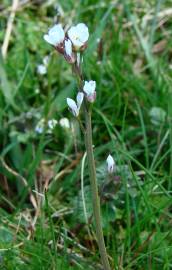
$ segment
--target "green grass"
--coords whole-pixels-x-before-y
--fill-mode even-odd
[[[65,26],[83,21],[89,26],[90,38],[84,58],[84,71],[86,79],[97,80],[97,97],[93,110],[93,138],[95,147],[94,152],[96,161],[98,182],[101,196],[102,222],[106,244],[113,269],[162,270],[172,270],[172,234],[171,230],[172,172],[172,136],[171,51],[172,43],[171,16],[162,15],[162,11],[169,10],[171,1],[104,1],[94,0],[78,1],[59,1],[61,15],[59,19]],[[87,162],[82,160],[85,151],[83,137],[75,120],[67,109],[66,97],[75,97],[77,88],[70,66],[43,40],[43,35],[56,19],[55,1],[36,1],[23,6],[16,14],[6,60],[0,59],[0,145],[1,149],[0,172],[0,269],[5,270],[35,269],[46,270],[57,270],[101,269],[92,217],[91,198],[87,167]],[[63,128],[58,124],[50,135],[47,131],[40,135],[35,132],[35,128],[40,119],[48,120],[54,118],[58,120],[67,116],[74,128],[69,130]],[[1,3],[0,15],[1,25],[0,40],[3,43],[11,1],[5,0]],[[116,175],[114,179],[109,179],[106,170],[105,159],[110,152],[116,161]],[[36,73],[36,69],[46,55],[50,55],[47,74],[42,76]],[[152,117],[150,113],[155,106],[163,110],[165,117],[157,114]],[[42,194],[47,186],[46,199],[32,191],[35,201],[31,195],[31,191],[36,190]],[[83,177],[81,192],[81,173]],[[147,20],[145,15],[152,15]]]

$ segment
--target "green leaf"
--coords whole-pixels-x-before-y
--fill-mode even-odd
[[[3,64],[2,57],[0,57],[0,73],[1,89],[3,94],[5,98],[6,103],[10,105],[14,108],[18,110],[19,110],[18,106],[15,104],[14,99],[13,92],[10,84],[8,80],[6,72]]]

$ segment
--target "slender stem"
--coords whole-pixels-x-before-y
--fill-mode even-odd
[[[91,187],[92,194],[93,212],[95,221],[96,229],[96,233],[98,245],[103,266],[103,270],[111,270],[108,258],[104,241],[103,233],[101,223],[100,199],[98,193],[98,188],[96,178],[95,160],[94,159],[92,143],[92,136],[91,115],[91,109],[89,106],[87,109],[86,104],[84,104],[85,114],[85,123],[86,127],[85,138],[85,142],[87,153],[88,164],[89,172]]]
[[[57,258],[56,245],[55,232],[54,234],[55,230],[54,229],[52,220],[50,212],[49,204],[48,199],[47,192],[45,189],[45,203],[48,216],[50,227],[51,234],[52,236],[52,240],[53,246],[55,257],[55,266],[57,266]]]
[[[91,108],[87,102],[86,101],[83,103],[85,118],[85,143],[87,154],[89,172],[91,188],[92,193],[92,197],[93,211],[96,228],[96,233],[99,250],[102,263],[103,267],[103,270],[111,270],[110,264],[109,263],[105,245],[104,240],[101,222],[101,218],[100,201],[98,193],[98,189],[96,177],[96,173],[95,162],[93,153],[92,140],[92,135],[91,114]],[[76,76],[78,84],[79,89],[83,89],[83,77],[81,65],[79,66],[73,65],[73,70]]]

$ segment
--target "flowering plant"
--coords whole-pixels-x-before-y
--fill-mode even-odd
[[[96,178],[96,172],[94,156],[93,152],[92,139],[92,126],[91,122],[92,106],[96,99],[96,82],[92,80],[88,81],[84,80],[81,66],[82,66],[81,56],[86,48],[89,36],[88,27],[84,23],[80,23],[75,26],[73,26],[65,33],[60,23],[54,26],[53,26],[44,37],[44,38],[49,44],[53,45],[56,50],[61,54],[62,54],[67,62],[72,65],[74,73],[77,79],[78,85],[79,90],[76,97],[76,101],[68,97],[67,100],[67,104],[73,116],[77,118],[79,122],[84,133],[85,141],[85,145],[87,154],[89,174],[92,193],[92,197],[93,211],[96,228],[96,233],[98,245],[103,266],[103,270],[111,270],[109,263],[104,241],[103,233],[101,225],[101,221],[100,200],[98,192],[98,188]],[[110,154],[107,159],[107,167],[109,173],[113,173],[115,164],[113,159]],[[84,123],[81,122],[80,117],[80,112],[83,107],[85,119]]]

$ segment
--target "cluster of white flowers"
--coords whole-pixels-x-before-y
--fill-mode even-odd
[[[84,98],[84,93],[85,95],[87,100],[92,103],[95,100],[96,96],[96,92],[95,90],[96,86],[96,82],[91,80],[92,81],[85,81],[84,84],[83,88],[83,92],[78,92],[76,100],[77,100],[77,104],[73,99],[69,98],[67,98],[67,103],[69,107],[70,110],[75,117],[78,117],[82,103]]]
[[[71,124],[68,118],[61,118],[59,121],[59,123],[56,119],[52,119],[48,120],[47,125],[48,128],[47,133],[51,134],[53,130],[57,125],[58,123],[62,128],[66,129],[70,129],[71,128]],[[45,120],[43,117],[37,124],[35,128],[35,132],[41,134],[44,132],[45,126],[46,125]]]
[[[89,35],[88,27],[83,23],[80,23],[75,26],[72,26],[65,34],[65,32],[61,24],[57,24],[52,27],[48,32],[48,34],[45,34],[44,37],[45,41],[54,46],[59,53],[63,54],[68,63],[74,64],[77,60],[77,52],[81,52],[82,51],[86,48]]]
[[[54,46],[57,50],[59,52],[64,55],[64,57],[68,63],[74,64],[75,62],[79,67],[80,61],[80,52],[84,50],[86,48],[89,35],[88,27],[83,23],[80,23],[75,26],[72,26],[65,34],[65,32],[61,24],[57,24],[52,27],[48,32],[49,33],[44,35],[44,39],[50,44]],[[92,103],[95,101],[96,97],[96,82],[92,80],[88,81],[85,81],[83,87],[80,91],[77,96],[77,103],[73,100],[69,98],[67,98],[67,103],[72,113],[75,117],[78,117],[81,105],[83,101],[84,96],[84,94],[88,102]]]
[[[35,128],[35,131],[40,134],[42,134],[45,128],[45,120],[44,118],[40,120],[37,124]],[[55,127],[57,124],[57,120],[55,119],[49,119],[47,125],[48,125],[48,129],[47,131],[48,133],[52,133],[52,131]]]
[[[44,35],[44,40],[55,47],[56,50],[63,55],[67,62],[71,64],[76,64],[79,68],[80,62],[80,53],[86,49],[89,35],[88,27],[84,23],[80,23],[75,26],[72,26],[65,34],[65,32],[61,24],[57,24],[50,28],[47,34]],[[83,88],[77,93],[76,101],[68,97],[67,102],[69,109],[75,117],[79,116],[80,109],[82,104],[85,97],[88,102],[93,103],[96,98],[96,82],[92,80],[88,81],[83,81]],[[115,169],[115,162],[112,156],[109,154],[106,160],[108,173],[112,174]],[[35,129],[38,133],[42,133],[44,128],[45,123],[44,120],[41,120]],[[48,126],[51,131],[56,125],[57,121],[53,119],[48,121]],[[71,126],[67,118],[64,118],[59,124],[68,128]],[[39,73],[44,74],[46,73],[46,69],[44,68],[45,64],[39,66],[38,69]]]
[[[45,125],[45,119],[41,119],[37,124],[35,128],[36,133],[40,133],[39,134],[43,133]]]

